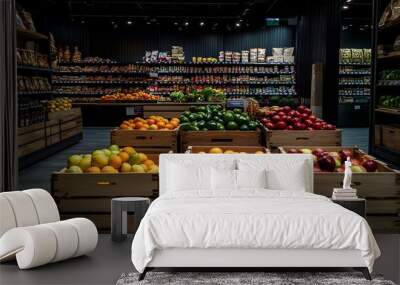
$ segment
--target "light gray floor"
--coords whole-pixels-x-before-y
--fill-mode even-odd
[[[100,235],[98,245],[95,251],[86,256],[84,256],[28,270],[19,270],[15,262],[9,262],[0,265],[0,285],[17,285],[28,284],[33,285],[56,284],[115,284],[122,273],[135,271],[130,259],[130,251],[132,236],[123,242],[116,243],[111,241],[110,235]]]

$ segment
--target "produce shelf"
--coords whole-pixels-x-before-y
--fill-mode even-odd
[[[101,71],[60,71],[56,70],[58,71],[53,71],[54,74],[59,75],[118,75],[137,76],[146,76],[150,73],[146,72],[121,72]]]
[[[38,67],[34,66],[18,65],[17,68],[18,71],[30,71],[35,72],[48,73],[52,73],[53,71],[52,69],[48,68]]]
[[[294,85],[297,83],[293,82],[183,82],[175,82],[157,81],[159,82],[154,82],[160,85],[176,85],[174,84],[181,85],[195,85],[199,84],[204,85]]]
[[[362,83],[347,83],[345,84],[339,84],[339,87],[365,87],[370,86],[370,84]]]
[[[339,63],[339,66],[353,66],[366,67],[370,67],[371,65],[371,63]]]
[[[59,65],[62,66],[85,66],[108,65],[117,65],[115,66],[130,65],[157,66],[175,66],[173,65],[180,66],[236,66],[240,65],[247,66],[293,66],[296,64],[292,63],[237,63],[218,62],[214,63],[194,63],[190,62],[176,63],[155,63],[133,62],[123,62],[125,63],[117,62],[81,62],[77,63],[69,62],[60,62]]]
[[[147,85],[153,83],[151,82],[115,82],[109,81],[111,82],[101,81],[95,81],[91,82],[87,81],[52,81],[52,84],[55,85],[121,85],[128,86],[143,85]]]
[[[359,76],[371,76],[371,73],[370,72],[366,72],[362,73],[363,72],[340,72],[339,75],[344,77],[344,76],[348,77]]]
[[[400,108],[392,108],[378,107],[380,108],[376,108],[375,111],[377,112],[400,116]]]
[[[46,95],[50,95],[54,94],[53,92],[49,91],[34,91],[30,92],[22,91],[17,91],[18,95],[31,96]]]
[[[385,55],[381,55],[376,58],[381,59],[400,59],[400,51],[395,51],[391,52]]]

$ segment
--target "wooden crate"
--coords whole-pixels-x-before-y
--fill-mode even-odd
[[[18,157],[23,157],[32,153],[40,150],[46,147],[46,143],[45,138],[41,138],[37,140],[36,141],[30,142],[21,146],[18,146]]]
[[[382,144],[382,126],[380,125],[375,125],[374,138],[374,144],[377,146],[381,146]]]
[[[217,131],[180,131],[180,140],[181,146],[180,151],[183,152],[190,146],[217,146],[221,145],[228,146],[262,146],[263,144],[261,130],[257,129],[256,131],[231,131],[227,130]]]
[[[46,146],[49,146],[54,144],[60,142],[61,138],[60,127],[60,121],[58,120],[51,120],[45,122],[46,142]]]
[[[313,131],[305,130],[271,130],[265,129],[266,137],[266,147],[271,148],[281,146],[288,146],[286,145],[295,146],[340,146],[342,139],[342,132],[340,129],[332,130],[311,130]]]
[[[65,169],[52,174],[52,193],[57,203],[61,215],[65,217],[87,217],[95,223],[100,232],[110,232],[110,219],[111,199],[115,197],[122,197],[126,196],[131,197],[142,197],[157,198],[159,189],[158,182],[158,174],[143,173],[91,174],[87,173],[77,174],[71,174],[65,173]],[[150,154],[147,156],[158,164],[158,155]]]
[[[383,146],[396,151],[400,151],[400,125],[383,125],[381,126],[382,130],[382,144]]]
[[[260,151],[264,153],[270,153],[270,152],[267,148],[263,147],[253,146],[189,146],[186,151],[186,153],[196,153],[203,152],[208,153],[210,149],[214,147],[218,147],[222,149],[223,151],[227,150],[231,150],[235,152],[244,152],[250,154]]]
[[[68,110],[51,113],[48,113],[48,120],[63,120],[67,121],[77,117],[81,117],[81,109],[79,108],[73,108],[69,110]]]
[[[369,222],[370,217],[379,215],[384,222],[386,218],[390,221],[392,217],[400,215],[400,172],[389,167],[389,166],[369,155],[369,156],[377,161],[378,165],[378,172],[352,173],[352,186],[357,189],[357,195],[367,199],[367,217]],[[344,174],[337,172],[314,172],[314,193],[326,196],[331,197],[333,189],[342,187]],[[356,147],[338,147],[314,146],[316,147],[303,146],[309,149],[321,148],[329,152],[338,151],[342,149],[352,149],[356,159],[367,154]],[[286,147],[280,147],[281,152],[285,153],[289,148],[304,148],[296,146],[288,146]],[[399,228],[393,227],[392,231],[397,233]],[[379,231],[381,228],[372,226],[375,231]],[[385,231],[389,230],[386,227]],[[375,226],[377,223],[373,223]]]
[[[18,128],[17,142],[18,144],[18,157],[23,157],[37,151],[42,149],[46,147],[45,134],[45,126],[44,122],[40,122],[42,123],[38,123],[22,128]]]
[[[111,144],[115,144],[121,146],[131,146],[135,148],[137,152],[152,153],[164,153],[172,151],[173,152],[178,152],[178,129],[172,130],[159,131],[155,130],[123,130],[118,128],[111,131]]]

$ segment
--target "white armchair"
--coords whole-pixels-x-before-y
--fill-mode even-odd
[[[43,265],[49,263],[56,262],[89,253],[95,249],[98,241],[98,234],[95,226],[90,220],[83,218],[77,218],[61,221],[57,207],[53,199],[49,193],[42,189],[29,189],[31,190],[8,192],[0,193],[0,262],[16,259],[20,269],[27,269]]]

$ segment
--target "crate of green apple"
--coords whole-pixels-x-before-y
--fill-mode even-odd
[[[352,187],[357,189],[357,195],[367,199],[367,219],[373,221],[372,228],[377,231],[393,232],[396,228],[394,223],[391,223],[390,216],[397,217],[400,213],[400,172],[391,168],[386,164],[367,154],[356,147],[316,146],[285,146],[279,148],[282,153],[305,153],[314,155],[314,193],[326,196],[331,197],[333,189],[342,187],[344,173],[344,162],[349,156],[352,163]],[[397,226],[397,232],[400,227]]]
[[[263,146],[260,124],[257,120],[253,120],[248,114],[240,109],[224,110],[220,105],[209,105],[207,106],[199,106],[191,108],[190,111],[184,112],[180,115],[180,132],[181,152],[186,151],[187,147],[192,145],[201,146],[216,146],[220,145],[231,146]]]
[[[333,146],[337,146],[341,145],[341,130],[319,118],[312,114],[310,109],[302,105],[293,110],[290,106],[278,107],[279,106],[265,107],[257,111],[257,115],[260,121],[266,130],[266,139],[267,147],[277,147],[283,145],[310,145]]]

